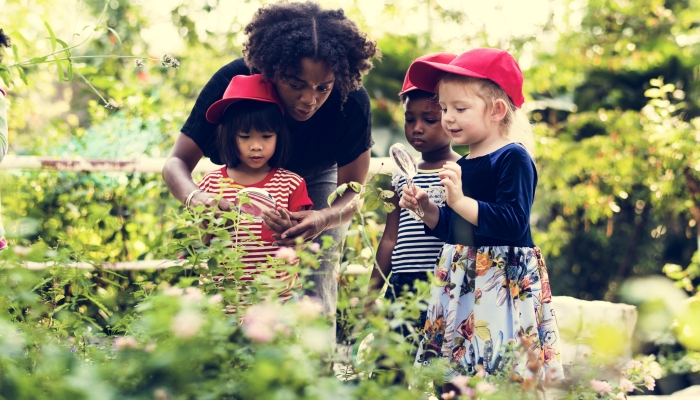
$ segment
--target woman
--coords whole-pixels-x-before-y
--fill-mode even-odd
[[[298,237],[304,240],[320,240],[321,236],[331,235],[335,244],[342,241],[341,226],[352,219],[354,212],[351,202],[356,194],[349,190],[335,201],[332,209],[327,207],[327,197],[340,185],[353,181],[364,183],[368,171],[372,144],[370,103],[367,93],[361,85],[361,77],[373,67],[369,59],[379,54],[376,43],[370,40],[339,10],[323,10],[316,2],[280,3],[259,9],[245,29],[248,39],[244,46],[244,58],[237,59],[220,69],[204,87],[164,166],[163,177],[172,194],[184,204],[189,197],[191,205],[204,204],[213,207],[216,203],[212,194],[199,192],[190,174],[203,155],[220,165],[215,138],[216,125],[207,122],[205,114],[210,105],[220,99],[233,76],[260,73],[274,84],[283,104],[292,142],[291,159],[286,168],[302,176],[307,182],[309,195],[314,204],[314,210],[291,213],[298,224],[279,235],[275,244],[283,246],[293,245]],[[309,294],[322,299],[326,315],[335,315],[337,292],[337,253],[331,251],[330,259],[326,259],[312,277],[314,285]],[[220,210],[229,211],[231,204],[223,199],[219,204]],[[268,225],[274,222],[268,218],[264,219]]]

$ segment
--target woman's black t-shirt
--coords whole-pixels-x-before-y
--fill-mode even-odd
[[[340,167],[349,164],[373,145],[371,133],[371,111],[369,97],[363,86],[358,90],[350,93],[341,111],[340,94],[334,89],[325,103],[309,120],[300,122],[286,116],[291,138],[291,156],[286,168],[306,178],[326,170],[336,164]],[[222,164],[216,142],[216,133],[217,125],[207,121],[205,116],[208,108],[216,101],[222,98],[225,90],[233,77],[237,75],[251,75],[242,57],[228,64],[215,73],[200,93],[190,114],[181,131],[195,142],[207,157],[217,164]]]

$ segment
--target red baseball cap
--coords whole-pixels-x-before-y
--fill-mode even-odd
[[[419,61],[424,61],[437,63],[444,64],[448,64],[458,56],[454,54],[443,52],[439,52],[425,55],[417,58],[411,65]],[[402,96],[411,91],[420,89],[410,81],[409,76],[407,71],[403,84],[402,91],[397,95]],[[427,91],[434,94],[434,88]]]
[[[284,108],[273,85],[270,81],[265,80],[261,74],[249,75],[251,76],[241,75],[234,76],[224,93],[223,98],[217,101],[210,106],[206,113],[206,119],[212,123],[219,123],[227,107],[233,103],[242,100],[253,100],[274,103],[278,105],[283,115],[284,113]]]
[[[466,52],[456,57],[448,64],[425,61],[417,61],[412,64],[407,75],[417,88],[428,91],[434,92],[437,84],[442,75],[446,73],[491,80],[502,88],[516,107],[520,108],[524,102],[524,97],[522,92],[523,82],[523,76],[520,68],[515,59],[507,52],[503,50],[490,48],[478,48]]]

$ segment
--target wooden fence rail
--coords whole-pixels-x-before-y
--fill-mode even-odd
[[[89,172],[160,173],[163,168],[166,158],[145,158],[133,160],[76,159],[71,160],[47,157],[29,156],[19,156],[7,155],[0,165],[0,169],[38,170],[42,169],[78,172]],[[387,157],[373,157],[370,162],[370,172],[391,172],[391,160]],[[207,158],[203,158],[196,166],[194,172],[206,173],[222,166],[213,163]]]

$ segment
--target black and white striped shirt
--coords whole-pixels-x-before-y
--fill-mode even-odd
[[[425,234],[423,222],[412,212],[401,208],[397,242],[391,255],[392,273],[433,271],[437,260],[437,256],[444,242],[435,237]],[[428,192],[431,201],[439,206],[445,205],[445,193],[444,188],[440,183],[440,179],[437,174],[442,170],[418,170],[418,174],[413,179],[415,184],[420,188]],[[406,181],[395,169],[392,173],[392,185],[400,199],[402,193],[402,188]]]

